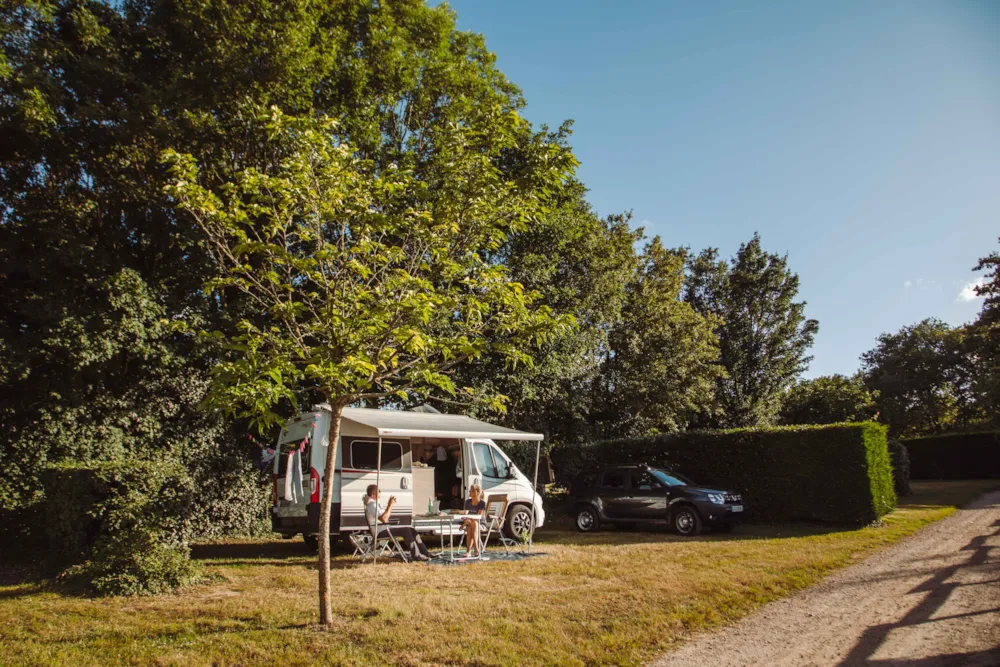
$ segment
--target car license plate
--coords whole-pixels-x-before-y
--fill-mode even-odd
[[[743,507],[742,505],[733,505],[731,509],[732,509],[733,512],[742,512],[744,508]]]

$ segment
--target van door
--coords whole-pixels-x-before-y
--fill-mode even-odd
[[[312,481],[312,461],[317,420],[314,414],[306,413],[288,422],[280,434],[276,448],[274,467],[274,503],[273,512],[279,523],[289,528],[295,527],[301,530],[301,522],[308,514],[308,508],[314,489]]]
[[[506,494],[509,502],[530,500],[530,486],[526,489],[520,480],[512,476],[512,465],[503,453],[491,442],[472,441],[473,456],[481,479],[481,485],[487,498],[491,495],[500,494]]]

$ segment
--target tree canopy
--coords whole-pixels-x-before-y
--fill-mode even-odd
[[[789,389],[783,400],[779,417],[781,423],[786,425],[805,424],[828,424],[844,422],[853,422],[873,420],[878,416],[876,401],[877,394],[869,390],[860,374],[851,377],[836,374],[800,381]]]
[[[717,249],[710,248],[690,258],[684,297],[698,312],[719,318],[722,323],[718,331],[721,363],[727,373],[717,381],[718,416],[708,424],[726,427],[747,427],[771,424],[776,418],[784,393],[808,366],[811,358],[807,353],[818,330],[818,321],[805,318],[805,302],[795,302],[799,286],[798,276],[788,268],[788,258],[764,251],[759,237],[756,233],[751,240],[741,245],[736,254],[728,263],[719,259]]]

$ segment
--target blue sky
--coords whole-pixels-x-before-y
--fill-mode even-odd
[[[757,230],[767,250],[789,254],[791,267],[799,274],[808,315],[821,322],[809,376],[856,371],[860,354],[874,345],[876,335],[933,316],[955,325],[975,318],[981,302],[962,300],[960,293],[979,276],[971,270],[978,258],[999,248],[1000,224],[1000,2],[689,2],[627,2],[454,0],[460,28],[483,33],[503,72],[525,91],[529,121],[557,126],[563,119],[575,119],[573,143],[593,207],[602,215],[632,209],[635,220],[673,246],[718,247],[728,256]]]

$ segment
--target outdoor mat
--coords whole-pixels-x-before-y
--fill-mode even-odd
[[[498,552],[486,552],[484,559],[473,559],[457,558],[453,561],[439,555],[433,557],[427,561],[420,561],[425,564],[438,565],[456,565],[487,564],[491,562],[508,562],[525,560],[536,557],[545,557],[549,555],[548,553],[535,551],[530,553],[524,552],[514,552],[510,553]]]

